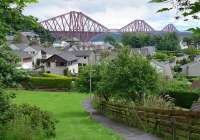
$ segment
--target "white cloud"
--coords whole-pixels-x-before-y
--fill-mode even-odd
[[[178,21],[174,19],[175,12],[161,13],[155,13],[162,5],[148,3],[149,0],[40,0],[39,3],[31,5],[24,10],[25,15],[32,15],[37,17],[40,21],[43,20],[72,11],[80,11],[109,28],[120,28],[124,26],[132,21],[136,19],[141,19],[146,20],[146,22],[150,24],[153,28],[159,30],[169,23],[172,23],[176,25],[178,29],[182,30],[186,30],[187,28],[199,26],[199,22],[192,22],[190,21],[186,22],[182,21]]]

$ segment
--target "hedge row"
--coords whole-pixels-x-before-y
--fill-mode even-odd
[[[193,103],[198,100],[200,96],[199,96],[200,94],[198,92],[192,91],[167,91],[166,94],[167,94],[173,98],[175,99],[175,105],[178,106],[190,109]]]
[[[72,87],[72,81],[74,81],[74,79],[72,78],[60,78],[44,77],[32,77],[30,80],[30,84],[33,88],[40,89],[53,89],[51,88],[56,89],[71,89]]]
[[[69,77],[62,75],[55,74],[51,73],[44,73],[43,72],[42,77],[46,77],[57,78],[70,78],[74,80],[78,79],[76,78],[78,77]]]

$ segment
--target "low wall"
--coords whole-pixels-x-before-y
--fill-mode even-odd
[[[131,107],[120,105],[118,105],[106,102],[100,102],[99,107],[99,112],[107,116],[116,121],[118,121],[126,124],[132,126],[140,128],[148,132],[155,134],[168,140],[200,140],[200,112],[185,111],[179,110],[172,110],[152,109],[140,107]]]

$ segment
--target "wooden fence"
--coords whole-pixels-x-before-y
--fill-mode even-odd
[[[140,128],[148,132],[155,134],[164,138],[164,139],[171,140],[200,140],[200,112],[185,111],[179,110],[170,110],[152,109],[140,107],[131,107],[120,105],[116,105],[111,103],[105,102],[100,102],[99,111],[103,114],[107,116],[116,121],[122,122],[128,125]]]

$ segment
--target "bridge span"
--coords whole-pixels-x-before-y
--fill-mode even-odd
[[[95,36],[101,34],[110,33],[108,32],[113,32],[113,30],[108,28],[81,12],[71,11],[71,12],[61,15],[45,20],[41,22],[40,22],[43,27],[51,32],[54,37],[58,39],[65,38],[74,38],[74,37],[80,40],[81,41],[86,42],[88,41]],[[157,31],[154,29],[147,23],[143,20],[136,20],[119,29],[114,29],[116,33],[117,32],[123,33],[124,32],[142,32],[146,33],[165,32],[179,32],[173,24],[170,24],[165,27],[164,27],[162,31]]]

